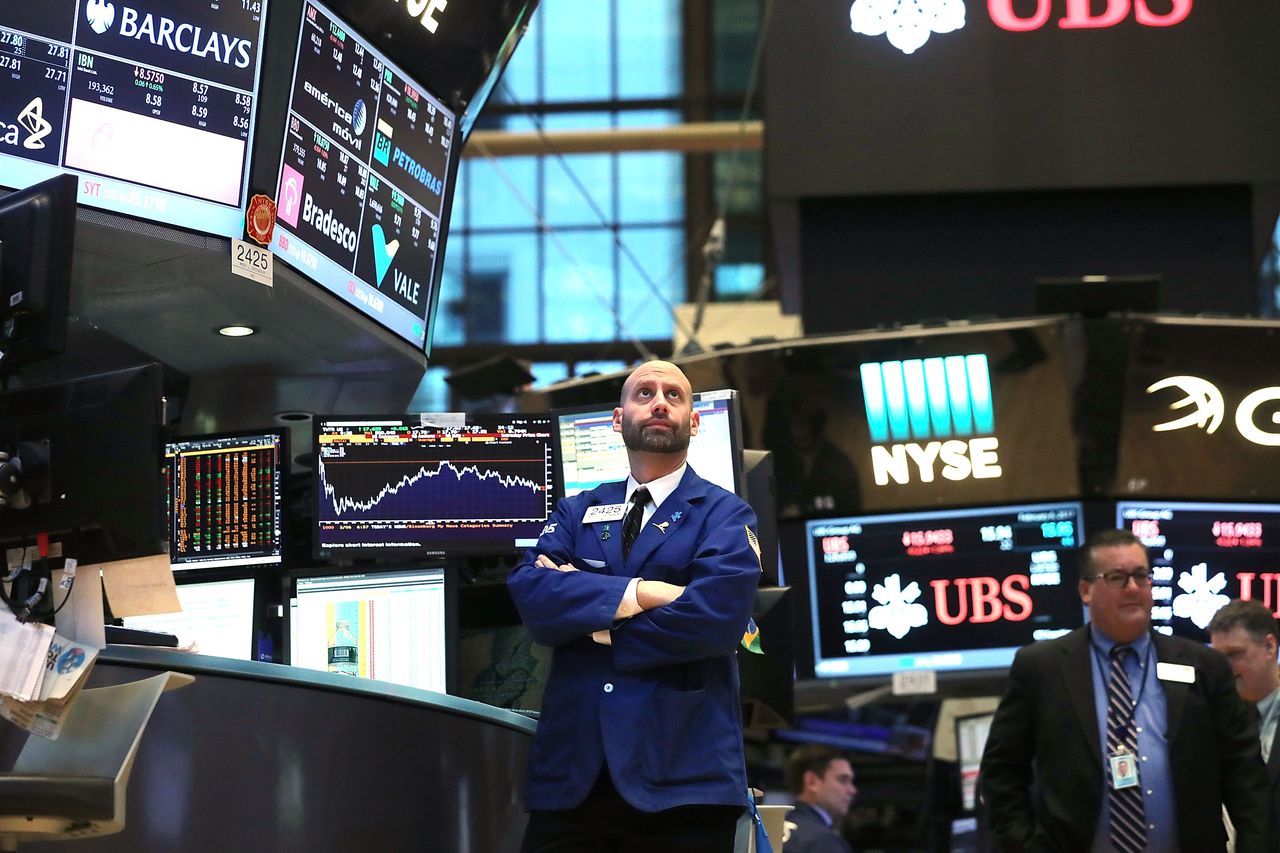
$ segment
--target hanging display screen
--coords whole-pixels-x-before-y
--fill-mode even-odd
[[[435,294],[435,274],[455,116],[337,17],[316,3],[304,4],[276,192],[279,219],[272,247],[274,252],[342,299],[418,348],[425,347]]]
[[[266,2],[262,0],[131,0],[127,3],[102,0],[58,0],[39,4],[3,4],[0,13],[0,183],[17,189],[69,170],[80,175],[79,203],[224,236],[240,235],[248,154],[251,143]]]

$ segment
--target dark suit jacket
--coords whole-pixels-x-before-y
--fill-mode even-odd
[[[793,810],[786,815],[788,829],[782,849],[782,853],[851,853],[851,849],[847,842],[829,826],[815,810],[804,801],[797,801]]]
[[[981,767],[980,790],[989,813],[991,830],[1001,850],[1086,851],[1092,844],[1105,788],[1091,670],[1090,629],[1086,626],[1063,637],[1026,646],[1019,651],[1010,670],[1008,686],[992,724]],[[1200,853],[1225,850],[1226,838],[1221,812],[1224,803],[1237,829],[1237,853],[1272,851],[1268,834],[1268,787],[1252,716],[1237,695],[1229,666],[1222,655],[1202,645],[1153,633],[1158,660],[1192,666],[1197,673],[1193,685],[1161,680],[1167,703],[1169,758],[1173,778],[1179,848]]]

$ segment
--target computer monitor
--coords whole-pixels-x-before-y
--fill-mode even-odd
[[[283,135],[274,190],[279,212],[271,250],[336,297],[420,350],[429,345],[432,320],[437,303],[455,155],[456,112],[386,54],[380,28],[377,41],[328,6],[311,0],[302,4],[288,106],[277,132]],[[431,54],[430,43],[417,49]]]
[[[202,569],[281,563],[282,556],[285,480],[288,464],[286,432],[279,430],[262,430],[249,432],[182,438],[167,443],[165,449],[169,520],[170,560],[175,570]]]
[[[1033,641],[1060,636],[1083,624],[1083,609],[1076,590],[1076,549],[1083,535],[1081,504],[1051,503],[820,520],[806,522],[815,675],[820,678],[882,676],[906,669],[928,669],[949,672],[1007,667],[1017,649]]]
[[[129,0],[128,4],[104,2],[6,3],[0,6],[0,61],[5,73],[5,91],[0,96],[6,143],[0,149],[0,185],[24,187],[74,169],[81,204],[228,237],[241,234],[249,149],[252,143],[257,103],[262,39],[267,17],[267,0],[218,3],[210,0]]]
[[[1147,547],[1153,573],[1152,621],[1156,631],[1208,643],[1207,626],[1218,609],[1234,598],[1258,600],[1280,617],[1280,504],[1264,504],[1151,501],[1121,501],[1116,506],[1116,525],[1137,535]]]
[[[764,579],[769,583],[780,584],[785,582],[780,576],[780,549],[778,535],[775,469],[772,451],[744,449],[742,453],[743,461],[743,478],[745,498],[757,516],[757,536],[760,546],[760,555]]]
[[[613,405],[559,410],[555,412],[559,428],[560,466],[566,498],[593,488],[601,484],[626,479],[630,470],[622,435],[613,429]],[[733,390],[718,390],[694,393],[693,408],[699,413],[700,423],[697,435],[691,436],[687,462],[701,477],[739,495],[743,495],[741,422],[737,392]]]
[[[255,659],[255,605],[256,583],[254,578],[199,580],[188,577],[177,585],[177,594],[182,610],[177,613],[124,617],[124,627],[164,632],[176,636],[180,648],[206,655],[245,660]]]
[[[317,505],[316,544],[319,557],[444,557],[468,554],[515,553],[535,543],[554,507],[553,421],[549,415],[423,415],[415,417],[373,418],[333,417],[316,420],[317,475],[315,491]]]
[[[62,175],[0,198],[0,375],[12,372],[23,364],[61,352],[65,346],[76,216],[76,179],[69,175]]]
[[[447,575],[441,566],[388,572],[363,572],[293,577],[288,596],[288,662],[294,666],[347,674],[445,693],[452,685],[452,606]]]

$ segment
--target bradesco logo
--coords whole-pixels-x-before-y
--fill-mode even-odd
[[[1018,33],[1039,30],[1053,18],[1056,5],[1061,4],[1057,25],[1060,29],[1103,29],[1116,26],[1132,17],[1140,25],[1150,27],[1169,27],[1182,23],[1191,12],[1194,0],[1168,0],[1169,11],[1164,13],[1153,12],[1148,0],[1105,0],[1105,7],[1094,15],[1098,0],[1036,0],[1033,12],[1027,0],[987,0],[987,10],[992,23],[1002,30]],[[964,0],[855,0],[850,9],[850,25],[853,32],[874,37],[885,35],[893,46],[910,55],[924,45],[933,34],[948,34],[964,27],[966,14]],[[1160,0],[1159,7],[1166,5],[1166,0]]]
[[[316,230],[350,253],[354,253],[356,249],[357,233],[338,218],[333,211],[323,208],[313,200],[313,196],[309,193],[304,193],[304,201],[302,213],[302,218]]]
[[[148,42],[155,46],[201,58],[207,58],[242,69],[250,66],[253,44],[249,40],[212,31],[207,31],[200,26],[149,13],[140,13],[135,9],[122,4],[120,8],[118,36]],[[85,14],[89,27],[100,36],[106,34],[116,22],[116,5],[106,0],[89,0],[85,7]]]
[[[877,485],[912,483],[913,470],[920,482],[933,482],[939,462],[942,476],[952,481],[997,478],[1003,474],[998,459],[998,440],[994,435],[994,417],[988,363],[985,353],[960,356],[865,363],[860,368],[870,437],[873,474]]]

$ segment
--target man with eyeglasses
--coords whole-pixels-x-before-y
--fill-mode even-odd
[[[1080,550],[1078,592],[1089,612],[1089,624],[1062,637],[1032,644],[1018,651],[988,738],[978,783],[999,850],[1124,852],[1224,851],[1227,840],[1221,814],[1224,804],[1237,828],[1236,851],[1275,851],[1269,836],[1266,777],[1251,716],[1237,694],[1226,659],[1204,646],[1151,631],[1152,588],[1149,560],[1141,541],[1125,530],[1107,530],[1091,538]]]

